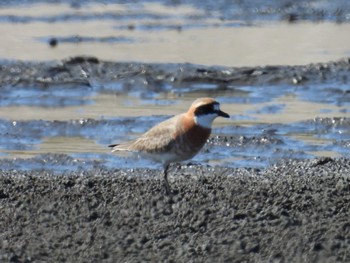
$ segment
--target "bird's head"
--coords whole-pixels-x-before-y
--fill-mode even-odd
[[[229,118],[229,114],[225,113],[226,112],[221,111],[219,102],[211,98],[199,98],[194,101],[187,113],[193,115],[194,121],[196,124],[204,128],[211,129],[212,123],[216,117],[220,117]]]

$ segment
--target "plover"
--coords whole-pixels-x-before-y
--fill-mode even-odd
[[[220,110],[220,104],[212,98],[199,98],[194,101],[187,112],[177,115],[158,124],[136,139],[125,143],[109,145],[112,149],[112,152],[121,151],[137,152],[142,157],[148,158],[156,162],[161,163],[164,169],[163,173],[165,189],[167,193],[171,192],[167,177],[168,173],[169,164],[175,162],[180,162],[190,159],[196,155],[205,144],[210,135],[212,124],[215,118],[220,116],[226,118],[230,117],[228,114]]]

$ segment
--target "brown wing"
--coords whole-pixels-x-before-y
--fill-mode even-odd
[[[150,153],[156,152],[160,153],[169,151],[173,146],[175,141],[174,136],[176,132],[176,124],[181,115],[169,119],[162,122],[152,128],[136,140],[116,145],[113,147],[112,151],[138,151]]]

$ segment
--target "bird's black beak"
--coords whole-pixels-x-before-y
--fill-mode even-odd
[[[230,118],[230,115],[220,110],[217,112],[218,116],[220,116],[226,118]]]

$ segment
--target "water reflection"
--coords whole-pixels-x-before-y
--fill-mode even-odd
[[[269,65],[287,65],[308,64],[314,62],[326,62],[348,56],[349,52],[348,44],[350,40],[350,24],[346,23],[338,24],[328,22],[320,23],[301,22],[292,24],[267,22],[256,24],[249,22],[220,19],[220,16],[213,15],[209,17],[204,10],[187,5],[180,5],[169,7],[160,3],[126,4],[109,4],[91,3],[74,8],[66,4],[49,4],[41,3],[32,5],[20,5],[15,8],[3,6],[0,10],[0,33],[2,37],[2,48],[0,52],[0,59],[44,60],[59,60],[83,54],[95,56],[102,60],[171,63],[190,63],[208,65],[244,66]]]
[[[223,136],[224,140],[210,141],[205,148],[193,161],[205,162],[213,165],[263,167],[282,158],[311,158],[317,156],[347,156],[349,152],[350,123],[333,118],[350,117],[350,94],[348,85],[330,81],[326,84],[258,86],[236,86],[234,80],[229,84],[165,82],[162,78],[148,79],[134,76],[129,80],[121,79],[108,83],[100,83],[90,79],[88,83],[18,87],[9,86],[1,87],[0,114],[0,168],[40,169],[47,167],[54,169],[86,169],[98,165],[114,167],[153,167],[148,161],[135,162],[127,158],[114,156],[108,152],[107,144],[134,138],[156,124],[172,115],[186,111],[194,99],[205,96],[216,97],[222,104],[222,108],[232,116],[230,120],[218,119],[215,123],[212,137]],[[209,18],[206,13],[191,6],[182,5],[170,8],[159,3],[131,4],[90,4],[74,8],[66,4],[41,4],[0,8],[1,59],[48,60],[61,59],[77,55],[88,54],[103,60],[171,63],[188,62],[197,64],[230,66],[307,64],[313,62],[336,60],[349,54],[350,24],[314,23],[285,24],[267,23],[252,24],[241,21],[225,21],[216,16]],[[34,158],[23,163],[15,158]],[[225,69],[223,73],[229,75],[235,68]],[[49,45],[50,40],[55,40],[57,45]],[[63,159],[57,163],[58,156]]]
[[[135,138],[157,123],[175,114],[185,111],[196,97],[210,96],[217,97],[225,111],[231,114],[231,120],[219,119],[214,124],[213,137],[219,135],[225,137],[226,144],[210,142],[200,154],[194,158],[193,162],[205,162],[213,165],[262,167],[275,162],[282,158],[309,158],[317,156],[346,156],[349,150],[348,145],[336,143],[350,140],[349,123],[334,118],[334,123],[324,122],[323,118],[349,117],[349,102],[338,96],[333,96],[329,99],[327,88],[316,86],[301,87],[287,86],[267,86],[263,87],[245,86],[219,90],[216,85],[196,83],[192,89],[191,85],[180,89],[178,93],[160,92],[148,97],[134,91],[134,87],[130,87],[129,92],[119,92],[123,85],[118,84],[96,87],[83,98],[78,85],[70,97],[65,96],[58,92],[52,92],[47,100],[54,101],[61,96],[72,101],[76,101],[74,97],[82,99],[77,105],[59,104],[49,108],[39,100],[32,100],[28,106],[21,95],[15,96],[10,92],[2,105],[0,113],[0,131],[3,142],[0,149],[2,158],[37,158],[42,154],[64,154],[88,161],[98,160],[100,164],[109,167],[127,167],[130,163],[130,159],[111,155],[107,147],[110,143],[119,142]],[[138,159],[136,167],[155,167],[152,163]],[[42,94],[40,89],[33,89],[23,95],[38,96]],[[310,90],[318,91],[317,100]],[[338,104],[337,99],[343,102]]]

